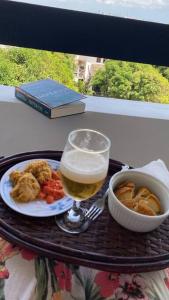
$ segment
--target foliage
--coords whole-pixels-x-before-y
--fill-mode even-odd
[[[59,81],[67,86],[76,90],[77,88],[74,82],[74,67],[75,69],[74,61],[74,57],[71,55],[39,50],[20,48],[16,48],[12,47],[10,48],[0,49],[0,83],[6,85],[12,85],[16,86],[24,83],[29,82],[40,79],[49,78]]]
[[[90,82],[85,82],[81,80],[79,80],[77,85],[78,87],[79,92],[83,94],[89,95],[93,95],[93,92],[90,86]]]
[[[158,67],[159,72],[167,79],[169,80],[169,67],[165,67],[159,66],[161,67]]]
[[[169,103],[169,83],[167,79],[163,77],[157,69],[150,65],[134,63],[109,60],[105,62],[105,67],[102,69],[97,71],[91,82],[92,87],[96,95],[112,97],[116,98],[136,100],[156,102]]]
[[[169,103],[169,68],[165,67],[155,67],[155,66],[133,63],[119,61],[107,60],[103,69],[99,69],[91,80],[90,82],[81,82],[75,83],[74,79],[75,63],[74,56],[69,54],[57,53],[49,51],[12,47],[5,48],[0,48],[0,84],[17,86],[23,83],[34,81],[39,79],[50,78],[66,85],[67,86],[84,94],[93,95],[91,94],[115,98],[167,103]]]

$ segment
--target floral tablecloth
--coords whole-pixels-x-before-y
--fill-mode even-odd
[[[17,247],[0,238],[0,300],[85,300],[157,300],[169,300],[169,269],[161,270],[163,271],[135,274],[128,274],[110,273],[75,265],[67,264],[43,257],[39,257],[36,253],[31,252],[25,249]]]

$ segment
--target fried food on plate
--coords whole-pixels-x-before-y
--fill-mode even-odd
[[[39,183],[41,184],[47,180],[51,179],[52,177],[52,172],[51,168],[48,163],[47,161],[43,160],[38,160],[28,164],[24,171],[25,172],[32,173]]]
[[[24,173],[16,170],[15,170],[13,171],[12,171],[10,175],[9,176],[9,177],[11,181],[13,186],[15,186],[16,185],[18,181],[21,177],[23,174]]]
[[[36,199],[40,191],[40,186],[36,178],[30,173],[24,173],[19,179],[17,182],[17,183],[12,190],[10,194],[15,201],[22,202],[28,202]]]

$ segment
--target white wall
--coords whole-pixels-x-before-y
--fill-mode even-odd
[[[85,100],[87,113],[51,120],[31,108],[23,103],[15,99],[14,94],[14,88],[0,86],[0,155],[9,155],[20,152],[36,150],[62,150],[64,146],[68,133],[73,129],[78,128],[91,128],[99,130],[108,135],[112,142],[111,153],[111,157],[134,166],[140,166],[154,159],[160,158],[164,160],[169,168],[169,108],[167,105],[149,104],[147,105],[143,103],[129,101],[119,100],[102,99],[94,97],[90,97]]]
[[[78,55],[76,56],[78,60],[81,60],[85,62],[96,63],[96,59],[98,59],[96,57],[86,56],[80,55]]]

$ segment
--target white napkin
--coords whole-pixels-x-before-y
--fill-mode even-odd
[[[169,172],[164,162],[160,159],[153,161],[144,166],[140,168],[137,168],[134,170],[143,171],[148,174],[152,175],[163,182],[167,187],[168,189],[169,187]]]

